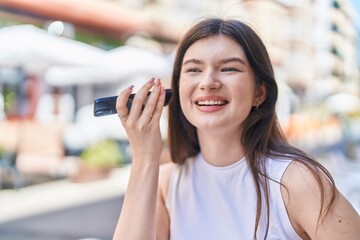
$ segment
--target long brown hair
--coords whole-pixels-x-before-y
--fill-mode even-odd
[[[261,193],[264,193],[266,206],[267,218],[267,222],[266,235],[269,227],[269,180],[271,180],[267,175],[265,166],[267,157],[284,158],[291,158],[304,164],[312,172],[320,187],[322,201],[320,214],[323,210],[324,192],[324,187],[321,181],[321,172],[325,174],[331,182],[333,188],[331,201],[324,211],[326,215],[335,199],[335,187],[333,179],[327,170],[313,158],[299,149],[289,144],[280,127],[275,110],[275,106],[278,94],[278,90],[271,62],[266,49],[262,41],[256,33],[246,24],[237,20],[227,20],[216,18],[207,18],[194,26],[187,32],[179,44],[174,64],[172,79],[172,85],[173,95],[169,105],[169,119],[168,138],[171,157],[173,162],[181,164],[188,158],[199,153],[200,149],[196,127],[189,122],[184,115],[180,105],[179,94],[179,82],[184,55],[189,47],[197,41],[208,37],[221,35],[232,39],[238,43],[243,49],[254,74],[257,85],[263,84],[266,88],[267,97],[257,110],[253,109],[245,120],[243,133],[240,140],[245,150],[246,160],[254,180],[257,197],[257,211],[254,232],[254,239],[256,239],[256,234],[261,216],[263,198]]]

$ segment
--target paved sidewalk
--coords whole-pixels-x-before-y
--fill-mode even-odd
[[[28,240],[74,240],[87,237],[97,238],[103,240],[111,238],[120,210],[123,198],[127,185],[130,172],[130,165],[119,169],[115,169],[109,178],[102,180],[86,183],[73,183],[67,180],[62,180],[26,187],[17,191],[11,190],[0,190],[0,239],[13,240],[27,239]]]

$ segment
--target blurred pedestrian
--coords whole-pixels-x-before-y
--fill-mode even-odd
[[[40,82],[37,75],[28,74],[30,75],[24,75],[24,82],[18,86],[19,88],[18,92],[19,96],[18,96],[16,109],[18,117],[22,120],[33,120],[35,113],[37,104],[39,100],[40,96],[40,91],[39,93],[40,86]]]
[[[36,120],[43,122],[62,122],[67,124],[72,122],[74,117],[75,109],[75,102],[73,97],[71,94],[62,92],[62,90],[58,87],[53,87],[51,92],[42,95],[39,101],[36,111]]]
[[[164,101],[164,91],[160,79],[150,79],[137,93],[130,113],[126,107],[126,100],[132,92],[133,85],[119,93],[117,104],[118,115],[128,134],[133,156],[131,174],[114,239],[266,239],[357,239],[360,235],[360,216],[337,189],[329,172],[312,157],[288,143],[279,125],[275,110],[278,91],[269,57],[262,41],[250,27],[239,21],[211,18],[203,20],[190,29],[179,44],[174,66],[172,80],[173,95],[169,105],[169,122],[168,137],[170,154],[172,162],[159,166],[159,161],[163,147],[159,124]],[[152,93],[146,103],[146,93],[152,89]]]

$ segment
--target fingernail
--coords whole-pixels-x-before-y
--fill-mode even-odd
[[[160,80],[157,78],[155,81],[155,86],[160,86]]]
[[[128,90],[132,90],[134,87],[134,85],[130,85],[127,89]]]
[[[148,81],[149,84],[153,84],[155,82],[155,78],[153,78]]]

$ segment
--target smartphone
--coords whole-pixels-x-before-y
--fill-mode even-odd
[[[110,96],[108,97],[97,98],[94,102],[94,116],[98,117],[99,116],[104,116],[113,114],[117,114],[116,105],[117,96]],[[165,99],[164,106],[167,106],[171,98],[172,94],[172,93],[171,89],[165,89],[165,95],[166,93]],[[128,111],[130,111],[133,99],[134,99],[135,93],[134,93],[129,96],[129,97],[126,105],[128,109]],[[150,91],[147,95],[149,96],[151,92]]]

